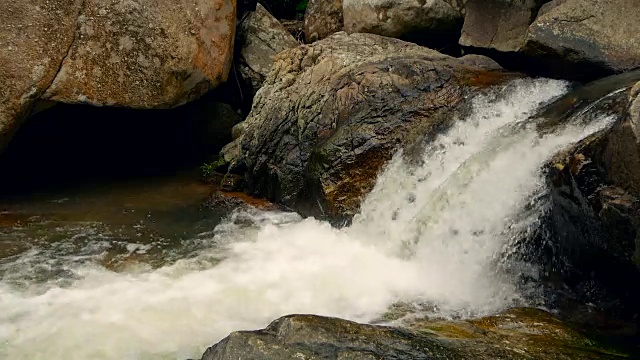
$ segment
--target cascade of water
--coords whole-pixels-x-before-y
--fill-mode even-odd
[[[133,273],[115,273],[97,265],[71,264],[64,269],[75,275],[66,286],[53,281],[20,288],[6,280],[0,281],[0,357],[11,359],[171,359],[198,356],[204,348],[234,330],[260,328],[279,316],[291,313],[310,313],[341,317],[364,322],[373,320],[397,302],[430,303],[440,316],[479,315],[500,311],[522,297],[511,278],[496,271],[494,259],[513,238],[536,220],[537,211],[522,212],[545,186],[541,169],[544,162],[560,149],[610,124],[606,117],[590,124],[568,124],[541,136],[528,119],[541,104],[567,91],[565,83],[548,80],[519,80],[504,89],[500,95],[476,97],[470,117],[458,121],[449,131],[427,145],[420,166],[408,166],[400,153],[389,163],[349,228],[337,229],[324,222],[285,213],[252,211],[237,212],[215,230],[210,251],[159,269]]]

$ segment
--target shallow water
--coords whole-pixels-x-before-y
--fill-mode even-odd
[[[58,273],[71,264],[97,263],[113,271],[126,267],[157,267],[171,263],[199,249],[204,245],[197,239],[209,236],[211,229],[220,222],[224,213],[205,209],[202,205],[212,190],[200,182],[196,175],[187,174],[89,185],[79,188],[53,190],[37,194],[5,195],[0,198],[0,276],[5,281],[23,282],[29,280],[49,281],[56,277],[48,272]]]
[[[84,193],[39,197],[33,200],[15,199],[5,207],[0,238],[0,357],[12,359],[175,359],[198,358],[205,348],[235,330],[260,328],[279,316],[292,313],[312,313],[368,322],[376,320],[397,303],[415,304],[415,310],[432,316],[469,317],[490,314],[527,302],[530,296],[517,286],[517,278],[500,269],[501,257],[535,222],[545,204],[536,202],[544,186],[542,166],[557,151],[610,123],[605,117],[590,124],[568,122],[549,134],[539,135],[529,117],[543,104],[568,90],[564,82],[545,80],[520,80],[494,95],[474,98],[472,114],[426,147],[421,165],[413,168],[398,153],[380,176],[376,186],[349,227],[338,229],[325,222],[276,211],[245,210],[232,213],[218,225],[220,214],[204,212],[199,207],[208,191],[192,182],[152,182],[122,188],[106,186]]]

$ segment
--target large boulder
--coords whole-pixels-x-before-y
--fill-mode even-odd
[[[61,65],[73,41],[76,28],[76,20],[81,9],[82,0],[52,0],[45,2],[34,0],[0,2],[0,152],[5,147],[21,122],[30,112],[35,102],[49,86],[58,73]]]
[[[521,50],[526,41],[528,28],[535,19],[541,6],[549,0],[469,0],[466,5],[466,12],[462,34],[459,43],[463,46],[495,50],[503,52],[515,52]]]
[[[627,355],[613,351],[571,329],[546,312],[533,309],[515,309],[500,315],[469,321],[423,321],[412,324],[411,329],[359,324],[345,320],[308,315],[292,315],[277,319],[264,330],[235,332],[207,350],[201,360],[260,359],[278,360],[283,359],[348,359],[359,360],[382,359],[417,359],[432,360],[475,359],[479,360],[510,359],[544,360],[549,359],[614,359]]]
[[[434,46],[446,46],[456,42],[459,36],[463,21],[464,1],[456,0],[343,0],[344,22],[345,31],[349,33],[372,33],[390,37],[405,39]]]
[[[343,5],[342,0],[310,0],[305,13],[304,24],[304,32],[306,41],[309,43],[326,38],[330,35],[343,30]]]
[[[197,98],[215,86],[226,80],[231,64],[236,17],[235,0],[215,0],[204,2],[179,2],[86,0],[77,22],[75,38],[54,81],[43,96],[44,99],[67,103],[79,103],[136,108],[170,108]]]
[[[623,92],[608,96],[596,103],[590,99],[583,103],[576,94],[569,94],[566,98],[571,113],[577,113],[581,116],[610,116],[616,119],[612,127],[596,133],[555,156],[548,167],[549,205],[541,221],[542,225],[525,256],[535,258],[542,266],[544,276],[561,280],[562,293],[570,293],[581,301],[591,303],[617,317],[637,320],[640,315],[640,289],[633,284],[640,282],[640,190],[637,183],[640,178],[640,147],[636,133],[635,123],[640,116],[638,92],[639,85],[630,92]],[[598,87],[613,85],[617,87],[623,86],[626,80],[618,76],[596,84],[589,90],[598,92]]]
[[[474,90],[509,78],[494,62],[481,56],[453,58],[429,49],[395,39],[369,34],[347,34],[342,32],[310,45],[304,45],[279,54],[273,69],[255,99],[251,113],[242,126],[242,134],[223,149],[222,156],[230,164],[229,173],[244,175],[244,191],[305,211],[318,212],[318,203],[326,215],[349,215],[356,212],[362,199],[371,189],[380,169],[391,157],[398,147],[449,125],[453,117],[444,115],[457,108],[465,97]]]
[[[258,4],[255,11],[248,14],[241,23],[238,30],[238,45],[240,50],[238,60],[238,69],[244,81],[250,88],[253,94],[260,88],[266,77],[273,67],[274,60],[274,56],[282,51],[299,45],[296,39],[284,28],[282,24],[265,9],[262,5]]]
[[[640,5],[634,0],[556,0],[544,6],[537,18],[529,28],[523,53],[537,60],[537,65],[543,73],[557,76],[584,79],[593,78],[608,74],[622,72],[640,66]]]

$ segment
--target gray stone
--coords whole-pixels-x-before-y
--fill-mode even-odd
[[[341,32],[320,41],[288,50],[279,54],[272,70],[255,99],[251,113],[243,125],[244,133],[222,151],[223,158],[231,162],[230,172],[245,175],[245,191],[305,211],[305,204],[316,206],[321,203],[323,213],[334,215],[355,214],[363,197],[370,191],[381,168],[391,157],[397,147],[446,126],[452,117],[442,115],[458,106],[469,92],[492,84],[505,82],[508,77],[496,70],[495,62],[482,57],[456,59],[414,44],[370,34],[348,34]]]
[[[248,15],[239,26],[238,35],[238,39],[240,50],[238,62],[238,68],[241,75],[245,82],[250,85],[254,94],[261,87],[264,80],[273,67],[274,57],[277,54],[285,50],[299,45],[295,38],[284,28],[280,22],[267,11],[262,5],[258,4],[256,10]]]
[[[456,39],[462,25],[464,8],[463,1],[449,0],[343,0],[344,24],[345,31],[349,33],[372,33],[384,36],[414,40],[423,43],[427,43],[439,36],[456,34]]]
[[[550,74],[563,77],[586,78],[621,72],[640,66],[640,7],[636,0],[563,0],[550,3],[542,9],[541,14],[529,28],[523,53],[532,58],[547,61],[538,65],[542,67],[550,67]]]
[[[549,0],[469,0],[466,5],[466,12],[462,34],[459,43],[464,46],[492,49],[504,52],[515,52],[520,50],[525,43],[529,26],[535,19],[541,4]]]

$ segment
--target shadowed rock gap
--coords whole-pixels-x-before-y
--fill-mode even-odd
[[[196,173],[198,166],[207,160],[210,155],[218,152],[223,145],[231,140],[231,128],[241,117],[228,105],[214,101],[215,94],[211,94],[198,101],[178,108],[166,110],[136,110],[120,108],[101,108],[89,106],[60,104],[36,114],[23,125],[0,158],[0,196],[96,182],[166,175],[190,171]]]

